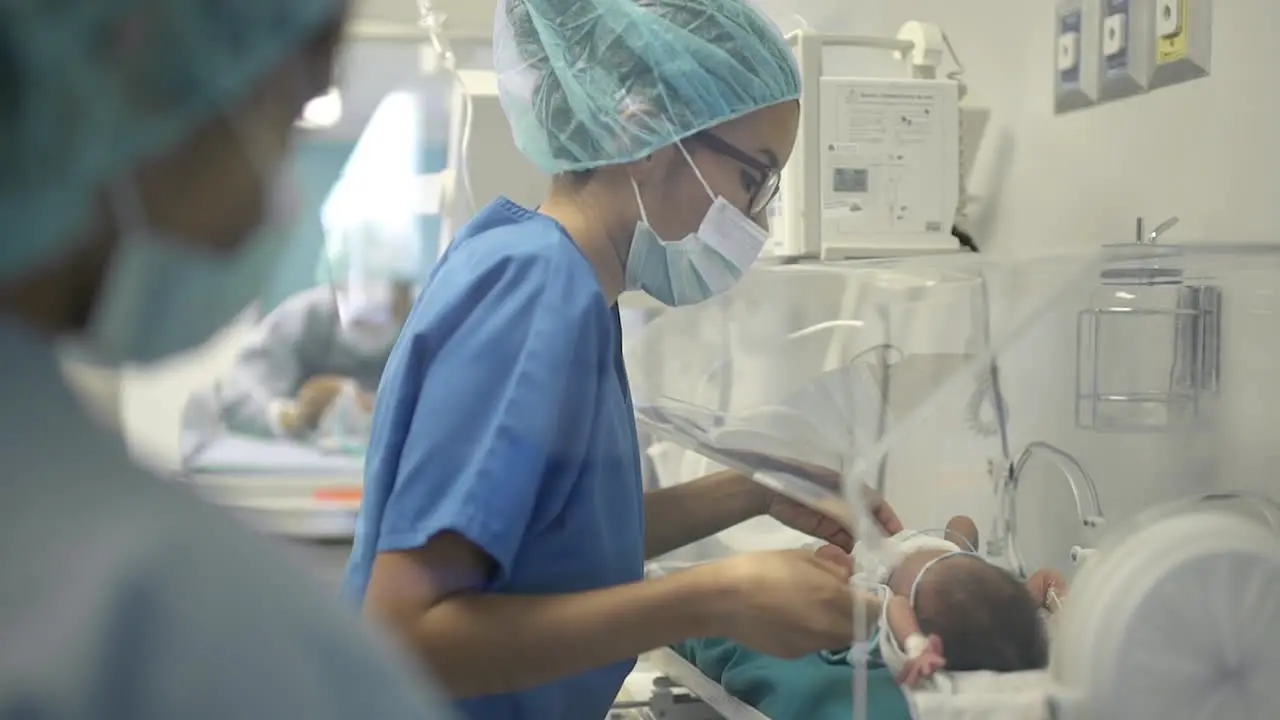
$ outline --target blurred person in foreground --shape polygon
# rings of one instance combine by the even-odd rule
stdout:
[[[59,358],[67,351],[107,367],[152,363],[197,347],[252,302],[272,272],[285,235],[277,176],[290,145],[293,124],[305,102],[328,88],[347,9],[341,0],[19,0],[0,4],[0,216],[6,230],[0,251],[0,453],[7,463],[0,521],[0,717],[222,720],[229,718],[428,718],[448,715],[421,672],[407,671],[280,549],[248,533],[219,510],[136,466],[120,436],[92,421],[59,372]]]

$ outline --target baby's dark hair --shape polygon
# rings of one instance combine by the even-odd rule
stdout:
[[[941,560],[929,570],[919,588],[915,609],[918,623],[925,635],[936,634],[941,640],[947,670],[1010,672],[1045,668],[1048,664],[1048,639],[1038,606],[1023,582],[1010,573],[972,556],[955,556]]]

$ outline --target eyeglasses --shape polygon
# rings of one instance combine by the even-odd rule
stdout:
[[[711,151],[738,162],[757,175],[758,185],[750,200],[748,207],[748,215],[754,217],[764,212],[777,195],[780,188],[780,170],[762,161],[733,144],[710,132],[704,132],[693,136],[689,139],[702,145]]]

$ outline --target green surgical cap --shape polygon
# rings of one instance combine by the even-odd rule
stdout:
[[[103,185],[133,168],[147,156],[176,144],[195,128],[230,107],[289,54],[345,9],[346,0],[0,0],[0,224],[6,236],[0,244],[0,283],[22,275],[68,251]]]
[[[667,145],[755,110],[800,97],[800,78],[795,56],[775,24],[747,0],[500,0],[495,29],[495,60],[500,96],[518,148],[542,169],[552,175],[638,160]]]

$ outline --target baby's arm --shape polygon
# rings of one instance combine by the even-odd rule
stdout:
[[[907,598],[900,596],[890,596],[886,612],[889,627],[899,645],[905,649],[907,640],[911,635],[923,635],[913,611]]]
[[[908,600],[900,596],[893,596],[887,601],[886,614],[890,632],[905,653],[908,661],[897,679],[900,684],[913,685],[921,679],[928,677],[941,668],[945,663],[942,653],[941,640],[936,636],[924,636]]]

